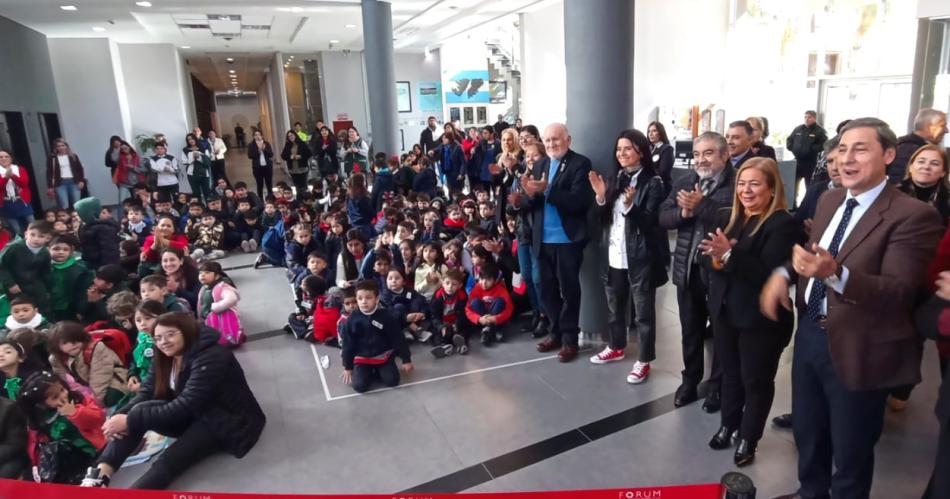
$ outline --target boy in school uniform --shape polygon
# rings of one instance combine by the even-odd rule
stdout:
[[[493,260],[487,260],[478,268],[478,283],[471,291],[466,308],[466,316],[471,323],[481,328],[481,343],[487,346],[495,342],[501,342],[504,338],[500,327],[509,321],[513,312],[513,305],[508,291],[503,280],[498,278],[500,271],[498,266]]]
[[[431,349],[431,353],[438,359],[456,353],[463,355],[469,353],[468,336],[469,330],[466,318],[467,295],[463,289],[465,277],[463,272],[458,269],[448,269],[443,277],[442,286],[434,295],[430,307],[430,313],[435,334],[434,342],[436,346]]]
[[[379,379],[387,388],[399,385],[400,375],[394,358],[398,356],[402,361],[402,371],[407,374],[413,370],[408,344],[402,334],[398,319],[388,310],[379,307],[379,287],[375,281],[360,281],[356,286],[357,309],[347,321],[344,327],[342,361],[344,369],[342,381],[352,385],[356,392],[363,393],[369,389],[374,379]]]

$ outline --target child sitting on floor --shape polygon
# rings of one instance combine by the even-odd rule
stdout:
[[[512,317],[513,307],[509,293],[499,275],[498,265],[493,260],[487,260],[479,266],[478,284],[472,289],[465,312],[469,321],[473,324],[481,327],[481,343],[485,345],[503,341],[504,337],[500,328]]]
[[[152,300],[145,300],[138,304],[135,313],[135,324],[138,331],[137,341],[133,350],[127,385],[130,392],[137,392],[141,386],[141,382],[150,371],[155,349],[154,342],[152,335],[154,325],[158,317],[167,311],[160,302]]]
[[[246,337],[242,328],[237,311],[237,306],[240,298],[238,292],[230,283],[219,262],[204,262],[199,269],[199,280],[203,285],[199,293],[198,302],[198,318],[206,325],[220,332],[219,344],[234,346],[238,346],[246,341]]]
[[[450,269],[445,272],[441,281],[441,288],[437,290],[431,302],[430,311],[433,327],[436,332],[434,340],[435,345],[430,352],[438,359],[454,353],[464,355],[468,353],[468,336],[469,330],[466,319],[466,312],[467,296],[463,288],[464,274],[460,269]]]
[[[21,295],[10,302],[11,312],[4,325],[0,330],[0,339],[6,338],[12,331],[21,328],[28,328],[38,332],[45,338],[51,325],[40,313],[32,299],[26,296]]]
[[[48,344],[53,372],[60,376],[71,375],[77,383],[91,390],[96,402],[102,407],[107,408],[112,407],[121,400],[128,391],[127,384],[127,371],[124,358],[132,349],[123,333],[113,330],[95,337],[76,322],[62,321],[53,327]]]
[[[398,320],[392,313],[379,307],[379,289],[376,281],[361,281],[356,284],[356,297],[358,308],[347,321],[344,327],[342,361],[344,368],[342,379],[344,383],[353,385],[354,390],[359,393],[366,392],[377,377],[387,388],[399,385],[400,378],[395,359],[398,355],[402,361],[402,371],[408,374],[413,368],[408,344],[401,332]]]
[[[93,282],[94,274],[79,257],[75,252],[79,242],[72,234],[58,234],[52,240],[49,247],[51,259],[51,277],[50,284],[51,318],[54,322],[62,320],[77,320],[83,295],[76,291],[87,289]],[[139,251],[137,246],[134,254],[138,255]]]
[[[406,288],[402,272],[394,268],[389,270],[386,276],[387,289],[383,291],[381,303],[393,312],[399,320],[406,341],[418,341],[424,343],[428,341],[432,336],[427,319],[426,304],[424,297],[416,292]]]
[[[448,269],[443,262],[444,257],[441,248],[441,244],[437,241],[433,241],[424,244],[421,251],[422,261],[415,271],[415,281],[414,283],[416,291],[423,295],[429,302],[436,292],[441,286],[441,281],[442,277]]]
[[[154,300],[162,303],[168,312],[180,312],[191,313],[191,309],[187,301],[183,298],[181,298],[168,290],[168,277],[158,274],[153,274],[142,279],[140,283],[140,295],[142,300]]]

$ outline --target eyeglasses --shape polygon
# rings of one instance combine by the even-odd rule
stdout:
[[[169,341],[182,334],[178,331],[171,331],[163,335],[154,335],[153,338],[155,344],[166,343],[164,342]]]

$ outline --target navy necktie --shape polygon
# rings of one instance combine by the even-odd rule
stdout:
[[[837,256],[845,232],[850,222],[855,207],[859,204],[856,199],[852,198],[847,200],[845,210],[837,227],[830,245],[828,251],[833,257]],[[806,313],[810,319],[817,322],[821,317],[821,307],[826,295],[826,287],[823,280],[815,278],[811,290],[807,303]]]

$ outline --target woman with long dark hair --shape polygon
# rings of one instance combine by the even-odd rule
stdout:
[[[251,162],[252,172],[256,182],[256,187],[258,198],[265,199],[264,191],[265,185],[268,196],[273,193],[273,159],[274,153],[270,144],[264,140],[262,131],[255,129],[253,133],[253,139],[247,147],[247,155]]]
[[[222,452],[241,458],[255,446],[266,422],[265,416],[247,383],[243,370],[231,351],[218,343],[219,333],[211,329],[201,329],[193,316],[182,313],[167,313],[159,316],[152,330],[155,348],[151,370],[133,399],[105,422],[102,428],[109,441],[98,460],[97,468],[90,468],[81,485],[87,487],[108,487],[111,476],[138,447],[144,435],[148,430],[177,439],[151,462],[150,468],[131,486],[137,489],[164,489],[181,474],[208,456]]]
[[[715,350],[722,367],[721,394],[721,427],[708,443],[715,450],[731,448],[736,435],[738,439],[733,460],[738,467],[752,463],[774,398],[774,380],[782,352],[791,338],[794,319],[791,311],[780,307],[778,321],[773,321],[762,314],[757,304],[762,289],[774,270],[790,259],[793,248],[800,238],[801,226],[788,212],[783,185],[777,164],[772,159],[756,157],[746,161],[738,172],[731,211],[724,210],[720,213],[719,228],[700,243],[699,249],[711,264],[708,302],[714,333]]]
[[[360,173],[354,173],[347,181],[348,187],[346,207],[350,225],[355,229],[359,229],[367,240],[371,239],[376,234],[373,225],[373,220],[377,213],[373,207],[368,192],[366,184],[366,177]]]
[[[368,176],[370,174],[369,167],[369,147],[366,141],[362,139],[356,127],[351,126],[347,132],[347,143],[343,159],[343,163],[345,174],[349,176],[358,171],[358,172]]]
[[[3,195],[0,199],[0,211],[6,226],[10,227],[12,231],[18,234],[24,234],[28,225],[34,221],[34,213],[31,205],[33,194],[30,189],[29,178],[27,169],[14,163],[14,158],[9,150],[0,148],[0,191]]]
[[[289,174],[296,189],[296,195],[299,196],[308,189],[307,182],[307,178],[309,171],[309,160],[312,155],[310,148],[301,138],[298,134],[293,131],[287,131],[285,143],[281,155],[282,159],[286,162]]]
[[[650,154],[652,162],[657,173],[663,180],[666,188],[665,192],[668,193],[672,186],[672,170],[674,163],[674,149],[670,143],[667,133],[663,124],[657,121],[650,123],[647,130],[647,134],[650,144]]]
[[[211,170],[212,158],[208,153],[209,151],[201,149],[201,142],[195,134],[191,133],[186,135],[186,145],[183,149],[182,154],[181,165],[185,170],[192,192],[193,196],[198,198],[204,205],[210,197],[211,193]]]
[[[325,178],[329,175],[339,173],[339,164],[337,156],[337,142],[331,130],[328,127],[324,126],[319,129],[319,134],[314,140],[313,152],[317,158],[318,166],[321,177]]]
[[[161,253],[160,266],[155,273],[168,277],[169,290],[176,295],[188,301],[193,310],[196,309],[198,293],[201,287],[199,276],[198,266],[192,258],[185,255],[183,249],[169,245]]]
[[[72,208],[73,204],[81,198],[81,191],[85,186],[86,181],[83,166],[77,155],[71,151],[69,144],[61,137],[53,141],[53,148],[47,161],[47,177],[48,195],[52,200],[55,196],[59,208],[64,209]]]
[[[615,153],[617,176],[612,182],[605,181],[595,170],[588,175],[602,219],[604,246],[607,250],[605,270],[602,274],[608,305],[608,328],[610,332],[610,342],[604,350],[590,358],[591,363],[600,364],[622,360],[627,343],[627,321],[628,299],[632,298],[639,347],[638,358],[627,377],[627,383],[640,384],[648,378],[652,362],[655,358],[656,316],[655,309],[656,289],[668,280],[667,271],[669,252],[666,231],[659,227],[659,206],[665,197],[663,181],[654,168],[649,141],[643,133],[637,130],[629,129],[621,132],[617,139]]]

